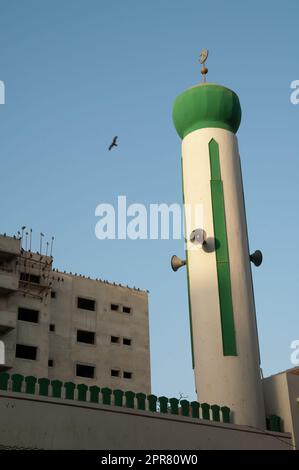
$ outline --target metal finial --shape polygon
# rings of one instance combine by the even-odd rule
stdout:
[[[202,49],[200,54],[199,59],[200,64],[202,64],[201,73],[203,77],[203,82],[206,82],[206,76],[208,72],[208,68],[205,65],[205,63],[208,57],[209,51],[206,49]]]

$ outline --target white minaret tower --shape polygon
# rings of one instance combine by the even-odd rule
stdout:
[[[203,205],[203,226],[193,226],[191,218],[186,217],[187,260],[188,286],[193,364],[198,402],[230,406],[233,423],[265,429],[266,425],[260,370],[259,350],[244,200],[240,160],[236,135],[241,119],[241,109],[238,97],[232,90],[219,85],[204,82],[188,89],[176,98],[173,110],[174,125],[182,141],[183,196],[185,205]],[[256,252],[251,258],[256,265],[261,264],[261,252]],[[204,65],[201,72],[206,75],[207,71]]]

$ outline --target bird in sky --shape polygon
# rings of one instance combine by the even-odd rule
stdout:
[[[119,145],[116,143],[118,136],[115,136],[113,139],[113,140],[109,147],[109,152],[113,147],[117,147]]]

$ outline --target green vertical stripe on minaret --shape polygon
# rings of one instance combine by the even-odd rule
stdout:
[[[221,178],[220,162],[219,157],[219,145],[213,138],[209,143],[210,167],[211,175],[211,179],[210,183],[211,189],[212,206],[216,256],[218,284],[219,298],[221,317],[222,336],[223,346],[223,354],[226,356],[237,356],[234,320],[231,285],[228,247],[223,186]]]
[[[191,296],[190,283],[189,274],[188,253],[188,249],[186,245],[186,247],[185,253],[186,259],[187,281],[188,295],[189,317],[190,331],[191,343],[192,365],[193,370],[195,367],[194,354],[193,333],[192,317],[191,304]],[[183,160],[181,164],[182,166],[182,184],[183,202],[183,206],[185,206],[184,182],[183,171]],[[185,225],[185,230],[186,228],[186,214],[184,211]],[[185,242],[187,245],[187,240],[186,238]]]

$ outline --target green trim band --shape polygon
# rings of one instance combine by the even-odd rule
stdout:
[[[210,187],[211,185],[211,193],[213,217],[216,257],[218,285],[223,345],[223,354],[226,356],[237,356],[237,352],[235,332],[233,306],[232,299],[231,284],[228,246],[226,224],[223,184],[221,179],[221,175],[219,155],[219,145],[213,138],[209,143],[210,166],[211,176]]]

